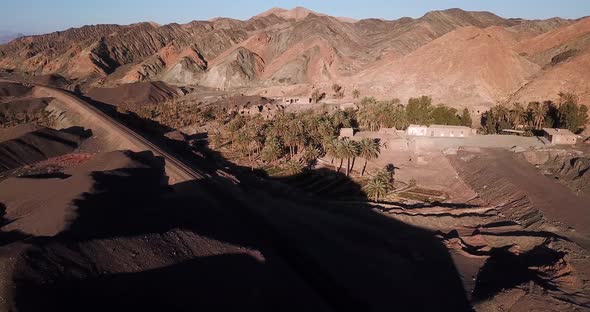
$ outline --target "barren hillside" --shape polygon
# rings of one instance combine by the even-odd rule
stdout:
[[[527,81],[526,80],[541,69],[538,65],[519,55],[511,49],[513,43],[500,29],[494,28],[483,29],[470,26],[461,28],[441,37],[403,57],[370,69],[360,74],[356,80],[361,82],[360,87],[377,94],[395,94],[403,100],[418,94],[429,94],[438,102],[454,106],[464,103],[477,103],[490,106],[505,99],[506,95],[510,94]]]
[[[170,84],[202,86],[226,90],[247,89],[250,95],[273,89],[274,93],[299,95],[315,85],[327,90],[332,83],[344,84],[347,97],[355,87],[365,95],[405,98],[424,94],[433,96],[436,101],[459,107],[481,105],[487,106],[504,101],[525,101],[552,98],[560,91],[577,92],[584,101],[588,100],[587,68],[588,48],[590,40],[590,19],[570,20],[555,18],[544,20],[505,19],[488,12],[471,12],[455,9],[429,12],[419,18],[401,18],[397,20],[365,19],[359,21],[325,15],[299,7],[291,10],[274,8],[245,21],[223,18],[179,24],[159,25],[148,22],[124,26],[116,25],[85,26],[44,35],[22,37],[0,47],[0,68],[41,75],[59,74],[72,83],[89,87],[113,87],[121,84],[149,81],[163,81]]]

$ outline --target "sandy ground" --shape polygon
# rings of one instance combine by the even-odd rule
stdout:
[[[527,149],[546,146],[537,137],[526,137],[499,135],[480,135],[464,138],[429,138],[407,137],[403,134],[394,135],[378,134],[382,143],[382,150],[379,158],[370,162],[366,169],[369,174],[373,173],[383,168],[388,164],[392,164],[396,167],[395,178],[405,182],[415,179],[420,185],[430,188],[443,191],[451,195],[451,199],[457,201],[465,201],[475,197],[476,193],[465,184],[448,161],[445,155],[455,154],[459,148],[468,149],[479,151],[483,148],[496,148],[509,149],[516,146]],[[359,160],[356,170],[360,170],[363,160]],[[363,137],[363,132],[361,132],[355,136]]]

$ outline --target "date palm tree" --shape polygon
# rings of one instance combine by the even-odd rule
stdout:
[[[542,126],[544,122],[547,112],[545,108],[541,103],[537,102],[530,102],[527,107],[531,117],[532,125],[534,129],[540,129]]]
[[[290,175],[292,176],[300,174],[303,170],[303,168],[301,164],[297,161],[293,160],[290,160],[286,162],[285,167],[285,172]]]
[[[346,175],[349,176],[352,168],[351,164],[351,160],[354,161],[354,159],[358,154],[358,147],[357,142],[347,139],[349,138],[343,138],[345,139],[341,140],[339,151],[340,156],[342,159],[345,158],[347,159]]]
[[[332,138],[327,140],[323,143],[323,148],[327,156],[331,157],[331,162],[334,166],[334,171],[339,171],[334,161],[335,159],[339,159],[340,154],[339,153],[339,147],[340,141],[336,138]]]
[[[512,124],[514,127],[516,129],[524,123],[526,119],[527,114],[523,106],[519,103],[515,103],[511,111],[510,110],[510,115]]]
[[[503,105],[497,105],[495,108],[495,113],[494,115],[496,123],[501,123],[502,121],[509,122],[510,122],[510,111]]]
[[[378,158],[380,154],[380,145],[378,141],[373,139],[366,138],[361,140],[359,144],[359,156],[364,159],[364,164],[361,172],[361,176],[365,176],[364,175],[368,161]]]
[[[263,160],[269,163],[273,163],[283,156],[284,153],[284,149],[279,139],[273,137],[266,140],[264,147],[262,148],[261,155]]]
[[[387,196],[387,194],[389,191],[390,187],[387,181],[377,176],[368,181],[366,185],[362,188],[365,193],[367,197],[374,201],[378,201]]]

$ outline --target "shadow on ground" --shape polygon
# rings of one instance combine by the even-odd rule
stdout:
[[[389,218],[377,212],[372,205],[339,203],[267,178],[260,172],[236,166],[205,147],[200,147],[197,154],[185,147],[166,145],[206,177],[170,187],[162,185],[163,163],[147,153],[132,155],[147,168],[122,169],[93,173],[96,189],[73,202],[78,211],[68,230],[55,237],[28,239],[28,249],[20,257],[13,276],[16,285],[14,307],[20,311],[55,310],[115,311],[124,310],[174,311],[201,310],[231,311],[238,310],[318,310],[383,311],[387,310],[436,311],[467,311],[471,309],[458,273],[446,247],[434,233]],[[353,181],[336,174],[335,180],[352,189],[361,190]],[[165,138],[159,137],[159,143],[166,146]]]

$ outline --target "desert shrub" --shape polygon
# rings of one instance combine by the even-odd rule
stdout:
[[[333,84],[332,87],[332,89],[334,93],[334,98],[341,99],[344,97],[344,91],[343,87],[338,84]]]
[[[311,95],[311,96],[313,103],[317,103],[321,101],[321,100],[325,98],[326,94],[322,92],[322,91],[318,89],[314,89],[314,90]]]
[[[354,89],[352,93],[354,99],[356,99],[360,98],[361,93],[360,92],[358,89]]]

